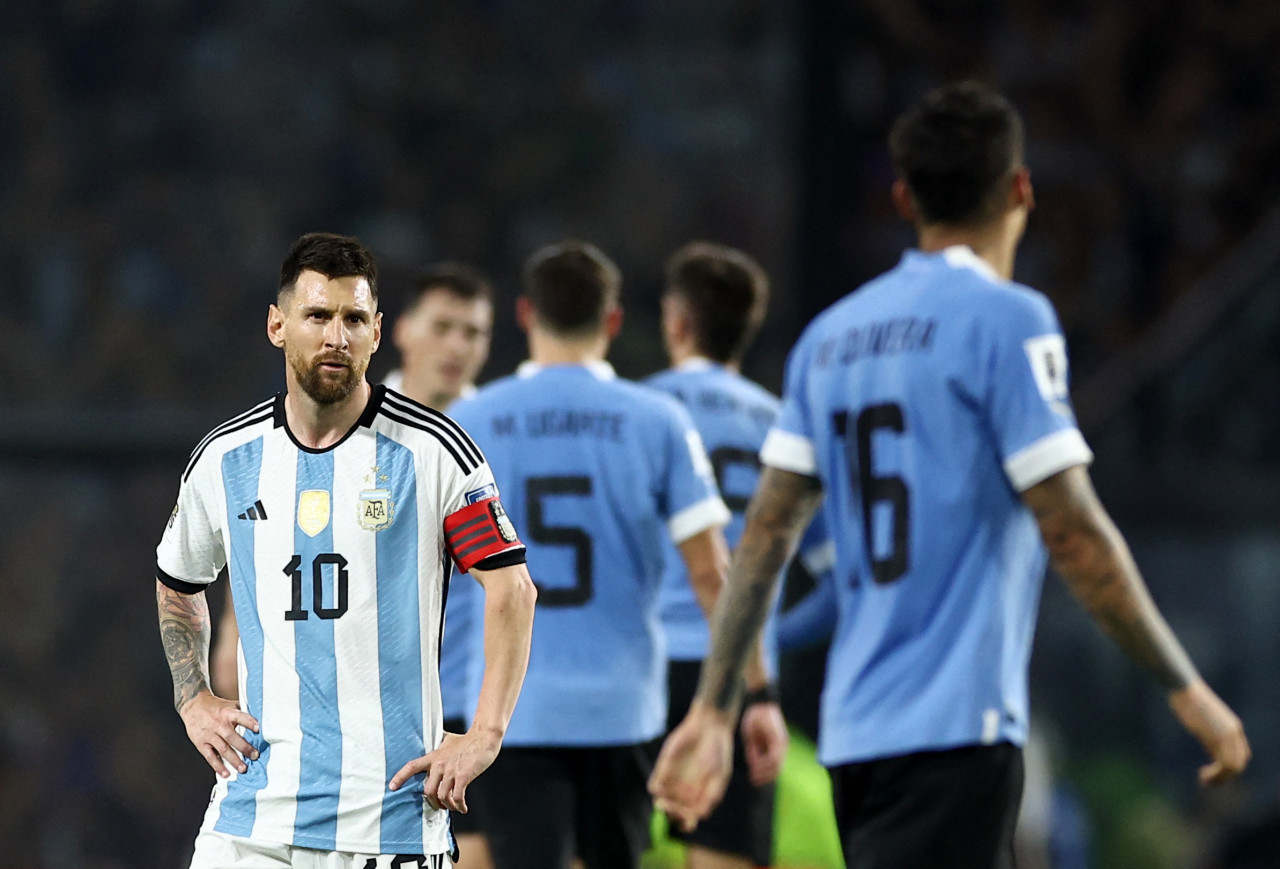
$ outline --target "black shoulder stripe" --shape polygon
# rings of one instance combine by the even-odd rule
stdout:
[[[216,427],[203,438],[192,451],[191,455],[193,456],[208,444],[207,443],[230,426],[238,423],[248,417],[264,410],[267,406],[276,402],[274,397],[230,419]]]
[[[206,439],[191,458],[183,475],[183,481],[185,482],[209,445],[219,438],[259,423],[273,419],[274,413],[273,409],[268,409],[258,416],[244,420],[238,424],[223,429]]]
[[[449,434],[460,448],[477,466],[484,462],[479,448],[461,426],[445,414],[420,404],[389,390],[387,396],[399,411],[406,413],[424,422],[433,424]]]
[[[430,434],[437,439],[444,448],[454,459],[465,474],[470,474],[478,465],[469,462],[441,432],[410,418],[404,417],[392,412],[390,408],[384,405],[381,409],[380,413],[395,422]]]

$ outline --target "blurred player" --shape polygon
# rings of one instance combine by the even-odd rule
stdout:
[[[1040,293],[1011,282],[1015,252],[1032,205],[1032,188],[1022,160],[1022,122],[1003,97],[967,82],[931,92],[895,124],[889,141],[898,177],[892,194],[899,209],[917,228],[920,245],[896,267],[834,305],[809,326],[790,355],[782,416],[761,451],[766,468],[752,503],[692,710],[666,743],[650,786],[663,807],[689,825],[708,814],[729,776],[736,671],[764,617],[778,570],[823,493],[837,546],[839,617],[828,663],[820,736],[820,760],[830,768],[843,849],[850,867],[1008,867],[1028,724],[1027,669],[1045,556],[1121,648],[1159,680],[1180,723],[1204,745],[1212,761],[1199,772],[1202,782],[1230,779],[1246,765],[1250,752],[1239,720],[1202,680],[1152,601],[1123,539],[1096,498],[1086,468],[1091,456],[1069,406],[1065,344],[1051,305]]]
[[[282,265],[279,294],[267,317],[267,337],[285,353],[287,391],[218,427],[197,446],[183,476],[177,505],[158,548],[157,587],[161,632],[175,687],[175,703],[192,742],[220,776],[196,844],[193,867],[321,866],[360,869],[375,863],[440,867],[454,847],[446,809],[466,812],[466,788],[497,756],[526,668],[535,591],[524,565],[524,548],[502,509],[489,465],[463,429],[446,417],[364,378],[381,336],[373,256],[352,238],[315,233],[299,239]],[[485,670],[471,729],[461,735],[443,733],[437,658],[448,580],[446,554],[484,587]],[[228,566],[243,657],[242,708],[211,693],[207,684],[208,610],[203,591]]]
[[[489,770],[475,794],[496,867],[568,867],[576,853],[587,867],[636,867],[647,842],[652,809],[645,783],[666,720],[665,659],[657,608],[664,540],[674,540],[702,606],[709,610],[722,584],[728,554],[721,529],[730,517],[717,492],[703,446],[683,407],[662,392],[617,379],[604,357],[621,324],[617,267],[590,244],[567,242],[537,251],[526,267],[526,295],[519,300],[518,319],[528,335],[531,359],[515,375],[488,385],[453,408],[458,421],[475,433],[495,465],[511,517],[524,528],[537,571],[539,602],[526,694],[508,732],[501,762]],[[761,754],[776,764],[785,745],[785,732],[776,703],[753,706],[759,722]],[[758,653],[751,658],[750,684],[762,688],[767,680]]]
[[[673,367],[647,380],[648,384],[676,396],[687,409],[706,446],[721,494],[734,516],[725,532],[729,546],[736,546],[744,524],[744,512],[759,475],[758,452],[778,413],[778,399],[739,373],[740,360],[763,322],[768,296],[768,278],[753,257],[735,249],[697,241],[678,250],[668,261],[662,323],[665,345]],[[766,866],[771,863],[776,764],[763,765],[746,732],[735,737],[733,770],[723,803],[691,834],[672,827],[671,837],[686,842],[689,869]],[[668,728],[674,728],[688,711],[710,635],[707,620],[694,595],[681,562],[671,552],[666,560],[660,599],[663,626],[667,641],[669,701]],[[801,557],[830,560],[830,543],[821,532],[806,538]],[[745,698],[746,708],[763,701],[777,702],[776,688],[771,685]],[[767,664],[773,662],[771,629],[765,631]]]

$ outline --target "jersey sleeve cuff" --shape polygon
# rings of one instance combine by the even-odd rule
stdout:
[[[677,545],[710,528],[727,525],[732,517],[730,512],[720,497],[712,496],[683,509],[670,517],[667,522],[668,531],[672,539]]]
[[[827,540],[802,552],[799,557],[800,563],[811,576],[816,577],[834,569],[836,565],[836,549],[834,541]]]
[[[511,549],[491,555],[472,565],[472,570],[492,570],[527,563],[526,547],[522,544]]]
[[[1088,465],[1092,460],[1094,455],[1077,428],[1067,428],[1043,437],[1009,457],[1004,463],[1004,470],[1011,484],[1017,492],[1023,492],[1054,475],[1075,465]]]
[[[197,594],[205,590],[207,584],[203,583],[195,583],[179,579],[170,575],[162,569],[157,564],[156,569],[156,579],[172,590],[182,594],[191,595]]]
[[[808,476],[816,476],[817,469],[815,448],[808,438],[774,427],[768,433],[759,453],[762,464],[778,469]]]

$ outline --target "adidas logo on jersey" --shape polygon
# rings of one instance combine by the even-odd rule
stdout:
[[[242,520],[266,520],[268,517],[264,506],[260,500],[256,500],[254,505],[250,507],[244,512],[238,515],[238,518]]]

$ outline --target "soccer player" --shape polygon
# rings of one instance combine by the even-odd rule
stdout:
[[[729,775],[736,671],[762,622],[778,569],[823,494],[836,543],[839,613],[823,697],[819,758],[830,768],[843,850],[850,867],[1007,867],[1022,778],[1021,751],[1028,729],[1027,667],[1046,556],[1102,627],[1163,685],[1175,717],[1209,752],[1200,781],[1224,781],[1244,769],[1250,752],[1240,721],[1204,682],[1155,606],[1118,530],[1095,496],[1086,467],[1092,458],[1069,406],[1064,340],[1047,298],[1011,281],[1015,252],[1033,203],[1019,117],[1002,97],[973,82],[932,91],[897,121],[890,134],[896,206],[916,226],[920,249],[907,252],[898,266],[841,300],[810,324],[789,356],[781,418],[760,452],[764,465],[690,714],[666,742],[650,785],[661,806],[688,827],[706,815]]]
[[[675,252],[667,263],[665,292],[662,301],[662,331],[672,368],[651,377],[646,383],[675,396],[686,407],[707,448],[721,494],[734,516],[725,532],[728,544],[735,547],[743,529],[746,505],[760,473],[759,450],[778,413],[778,399],[739,373],[741,359],[762,324],[768,297],[768,279],[756,260],[740,250],[706,242],[694,242]],[[767,866],[771,863],[774,786],[782,762],[782,753],[762,755],[748,731],[735,733],[733,770],[722,804],[690,834],[674,826],[669,835],[686,843],[689,869]],[[688,711],[710,635],[707,620],[694,595],[682,564],[672,551],[665,560],[660,602],[668,656],[668,729],[673,729]],[[825,569],[816,560],[829,560],[830,542],[823,532],[808,535],[800,554],[812,571]],[[771,685],[745,698],[746,708],[762,701],[776,701],[776,689]],[[765,628],[766,664],[774,663],[772,628]],[[749,727],[757,721],[749,715],[744,723]],[[810,527],[821,532],[819,521]]]
[[[446,417],[365,378],[366,367],[382,336],[373,256],[352,238],[318,233],[300,237],[282,264],[278,298],[267,314],[267,338],[284,352],[287,390],[213,430],[196,448],[183,475],[177,504],[157,551],[157,593],[161,633],[175,688],[175,703],[189,738],[219,776],[195,849],[192,867],[279,866],[354,867],[413,864],[440,868],[453,848],[447,809],[466,811],[467,788],[497,755],[526,670],[535,591],[524,564],[524,548],[503,510],[489,465],[463,429]],[[484,672],[471,727],[464,735],[443,733],[437,657],[450,559],[484,586]],[[240,708],[208,690],[208,618],[204,589],[227,565],[244,659]]]
[[[477,784],[473,802],[480,806],[496,867],[568,867],[576,854],[587,867],[636,867],[647,842],[652,806],[645,783],[666,720],[665,658],[657,605],[665,538],[675,542],[700,602],[708,611],[722,584],[728,556],[721,529],[731,518],[716,489],[705,450],[683,407],[660,391],[617,379],[604,357],[621,324],[618,269],[599,249],[581,242],[566,242],[536,251],[525,268],[526,295],[518,301],[517,318],[528,336],[531,359],[513,376],[494,382],[453,407],[455,418],[477,437],[492,460],[512,519],[526,529],[540,595],[526,692],[508,730],[501,758]],[[778,753],[786,734],[776,703],[753,706],[760,723],[762,752]],[[750,661],[749,687],[762,688],[767,680],[758,651]]]
[[[474,268],[449,261],[429,268],[416,277],[412,301],[393,326],[392,338],[401,358],[401,366],[383,380],[386,386],[434,410],[443,412],[458,398],[475,392],[475,380],[488,357],[493,320],[492,290],[489,281]],[[467,656],[475,626],[471,617],[471,600],[478,589],[474,583],[453,584],[446,608],[446,626],[439,667],[445,733],[466,733],[466,688]],[[211,664],[214,691],[220,696],[238,700],[237,653],[239,636],[233,606],[227,606],[217,628]],[[461,855],[456,869],[488,869],[486,844],[475,823],[476,813],[458,814],[451,819]]]

